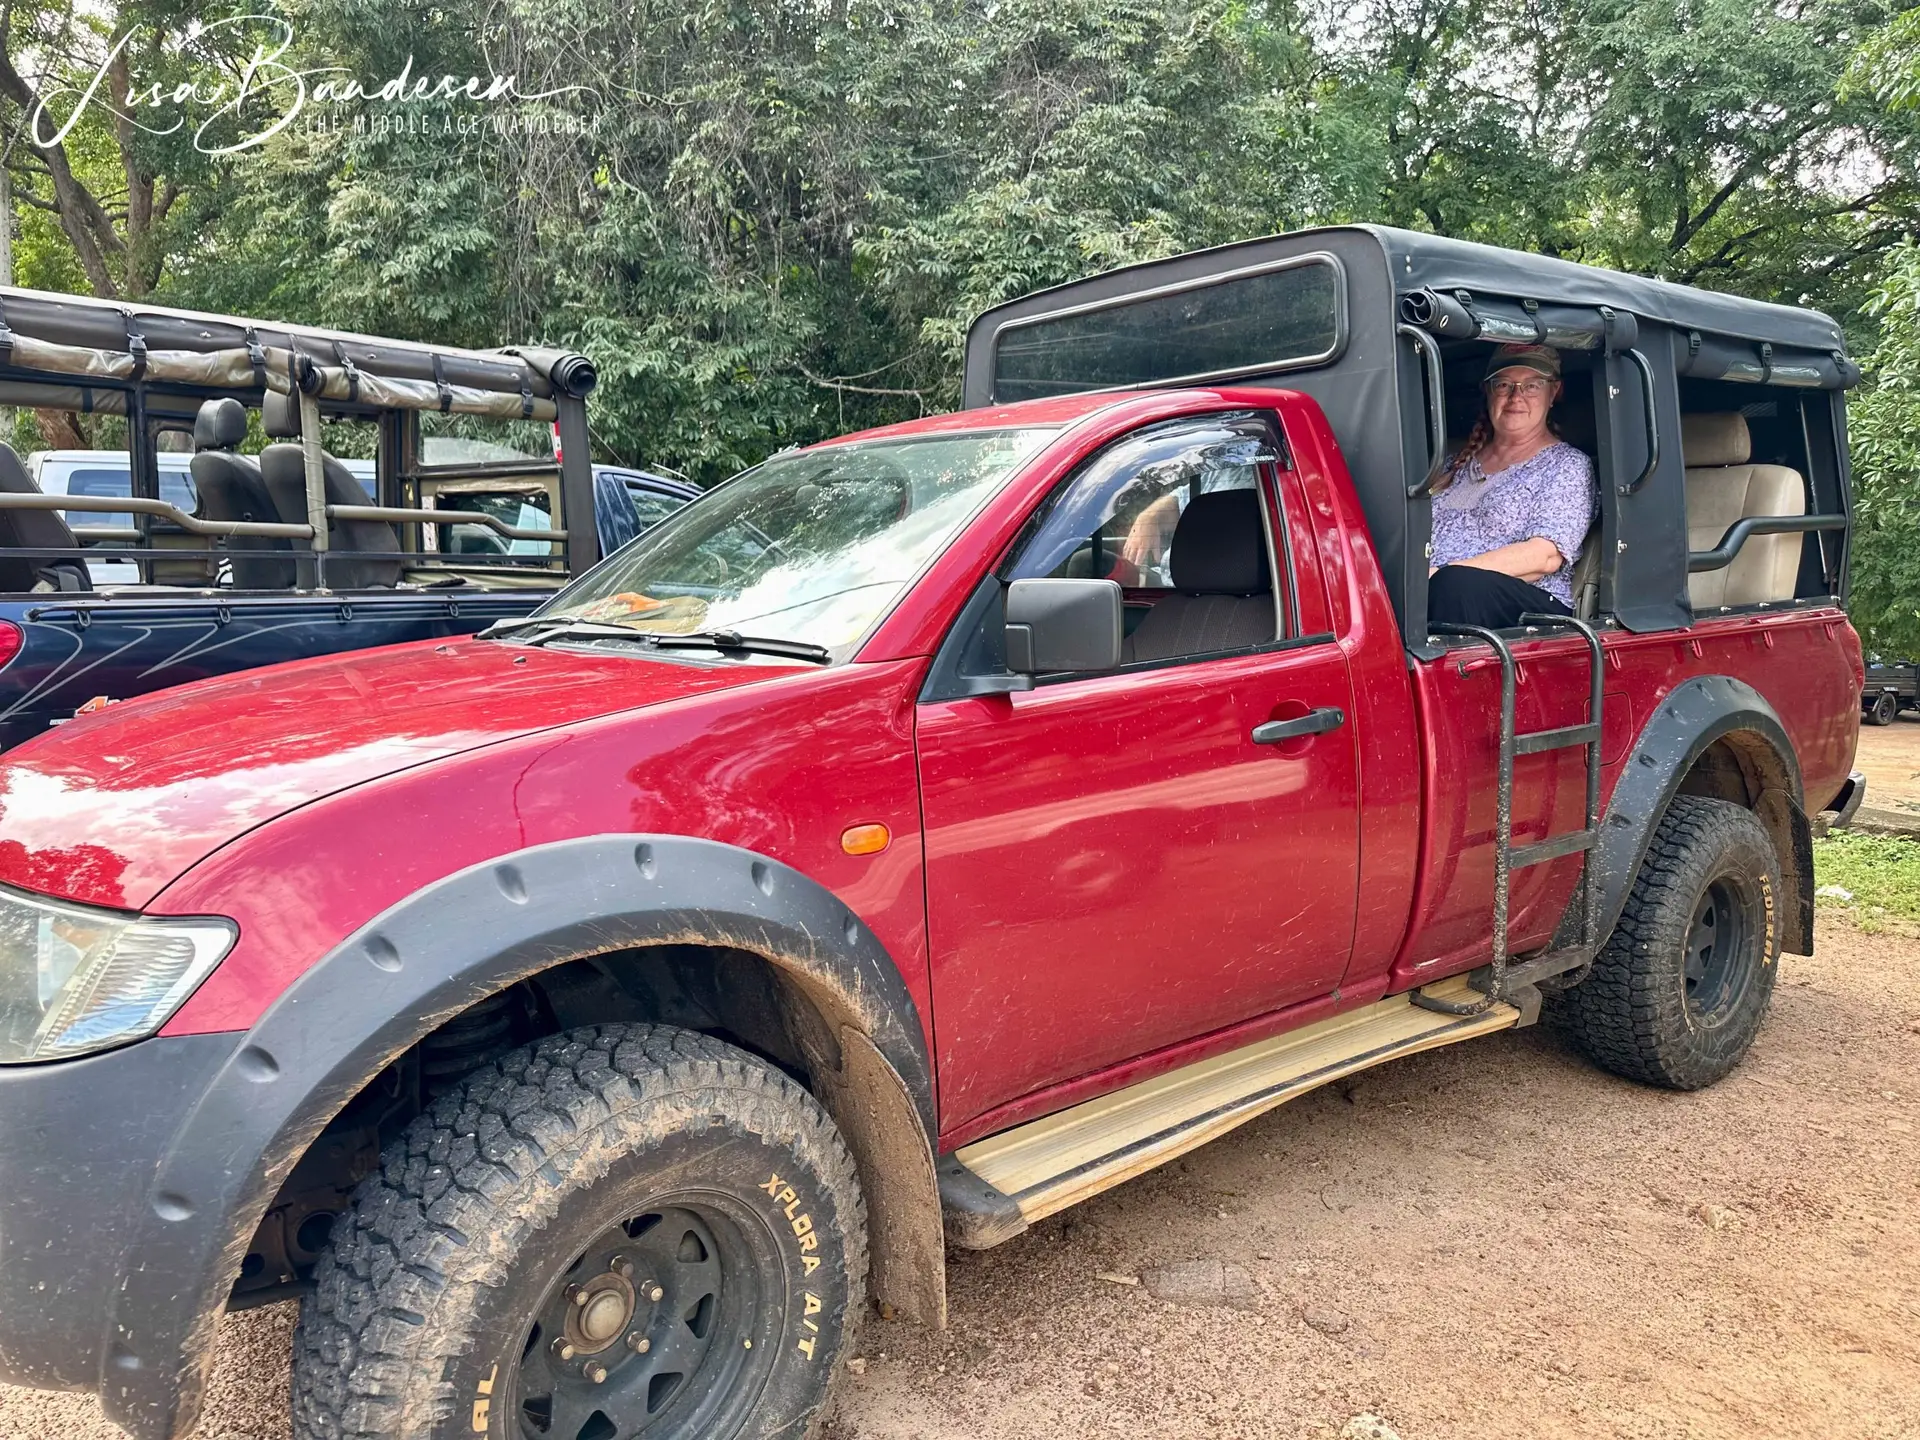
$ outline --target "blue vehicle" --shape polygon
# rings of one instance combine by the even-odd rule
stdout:
[[[0,288],[0,404],[120,417],[125,449],[18,453],[0,444],[0,748],[10,747],[82,709],[211,675],[366,647],[463,634],[529,612],[569,578],[699,494],[693,486],[637,469],[591,463],[584,401],[596,378],[585,357],[552,350],[469,351],[151,307],[132,311],[83,298]]]

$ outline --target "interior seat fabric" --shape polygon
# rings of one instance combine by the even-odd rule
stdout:
[[[1276,616],[1264,522],[1258,490],[1234,489],[1201,494],[1190,501],[1180,517],[1171,542],[1169,562],[1173,591],[1161,597],[1123,644],[1123,664],[1250,648],[1272,642],[1276,634]]]
[[[1689,550],[1700,551],[1716,548],[1729,527],[1745,517],[1806,514],[1806,487],[1801,473],[1783,466],[1751,463],[1751,439],[1745,417],[1735,411],[1685,415],[1682,420]],[[1729,566],[1689,575],[1689,595],[1694,610],[1792,600],[1796,588],[1803,538],[1801,533],[1751,536]]]
[[[254,461],[235,452],[247,433],[247,410],[238,400],[224,398],[206,401],[196,414],[193,436],[195,451],[189,468],[204,519],[272,524],[279,519]],[[292,560],[266,557],[291,553],[291,542],[280,538],[234,535],[225,537],[236,589],[291,589],[297,581]]]
[[[394,553],[401,548],[396,528],[384,521],[334,520],[329,523],[328,586],[337,589],[390,588],[398,582],[402,561],[355,558],[353,552]],[[292,524],[308,524],[304,446],[298,443],[268,444],[260,458],[261,473],[278,518]],[[368,506],[374,503],[357,477],[334,457],[322,451],[326,504]],[[268,390],[262,406],[263,426],[270,439],[297,442],[301,432],[297,407],[290,397]]]
[[[40,591],[84,592],[92,588],[85,562],[75,559],[32,558],[16,555],[0,555],[0,590],[13,593]],[[0,550],[78,548],[76,538],[58,510],[0,510]],[[0,493],[41,495],[16,451],[9,445],[0,442]]]

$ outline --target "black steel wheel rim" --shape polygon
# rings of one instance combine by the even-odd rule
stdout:
[[[1732,877],[1721,877],[1710,883],[1698,901],[1685,943],[1683,981],[1687,1008],[1697,1022],[1711,1025],[1736,1010],[1751,981],[1755,966],[1754,947],[1759,935],[1753,912],[1753,901]]]
[[[720,1196],[666,1198],[604,1228],[547,1290],[522,1341],[512,1412],[521,1440],[688,1440],[731,1432],[741,1413],[752,1404],[772,1367],[771,1300],[761,1277],[779,1274],[780,1256],[766,1225]]]

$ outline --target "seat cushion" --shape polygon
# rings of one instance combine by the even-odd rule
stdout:
[[[1591,621],[1596,613],[1600,570],[1600,551],[1601,529],[1596,523],[1589,531],[1581,547],[1570,577],[1570,587],[1574,602],[1574,612],[1577,618]]]
[[[1223,595],[1190,595],[1174,592],[1158,600],[1133,634],[1122,643],[1122,664],[1250,648],[1271,642],[1275,634],[1275,609],[1271,593],[1251,596]]]
[[[1175,591],[1160,598],[1122,647],[1123,664],[1255,647],[1274,640],[1276,619],[1259,492],[1244,489],[1216,491],[1193,498],[1182,513],[1170,544],[1169,567]]]
[[[217,449],[207,449],[193,455],[190,470],[202,517],[213,520],[273,523],[279,519],[253,459]],[[289,558],[265,558],[273,553],[285,557],[293,547],[288,539],[247,535],[227,536],[224,547],[230,552],[233,583],[239,589],[289,589],[296,583],[295,565]]]
[[[337,589],[390,588],[399,580],[401,561],[356,559],[353,552],[394,553],[401,547],[395,527],[384,521],[334,519],[329,526],[328,584]],[[279,443],[267,446],[260,457],[261,473],[268,493],[280,519],[288,523],[307,524],[305,452],[301,444]],[[374,503],[357,477],[336,459],[322,451],[322,464],[327,505],[370,505]],[[309,549],[309,543],[302,541],[298,548]]]
[[[62,590],[88,590],[92,586],[84,561],[8,556],[0,558],[0,591],[23,593],[40,588]],[[0,550],[77,548],[77,540],[58,510],[0,510]],[[0,442],[0,492],[37,495],[42,493],[27,471],[14,448]]]
[[[1747,516],[1806,514],[1805,485],[1799,473],[1784,466],[1743,464],[1686,469],[1686,501],[1689,550],[1700,551],[1717,547],[1730,525]],[[1791,600],[1796,589],[1803,537],[1800,533],[1750,537],[1730,566],[1689,575],[1689,594],[1694,610]]]

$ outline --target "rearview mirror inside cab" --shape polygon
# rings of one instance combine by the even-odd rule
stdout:
[[[1122,639],[1122,588],[1110,579],[1036,578],[1012,581],[1004,603],[1007,668],[1018,674],[1100,671],[1115,669],[1120,663]]]

